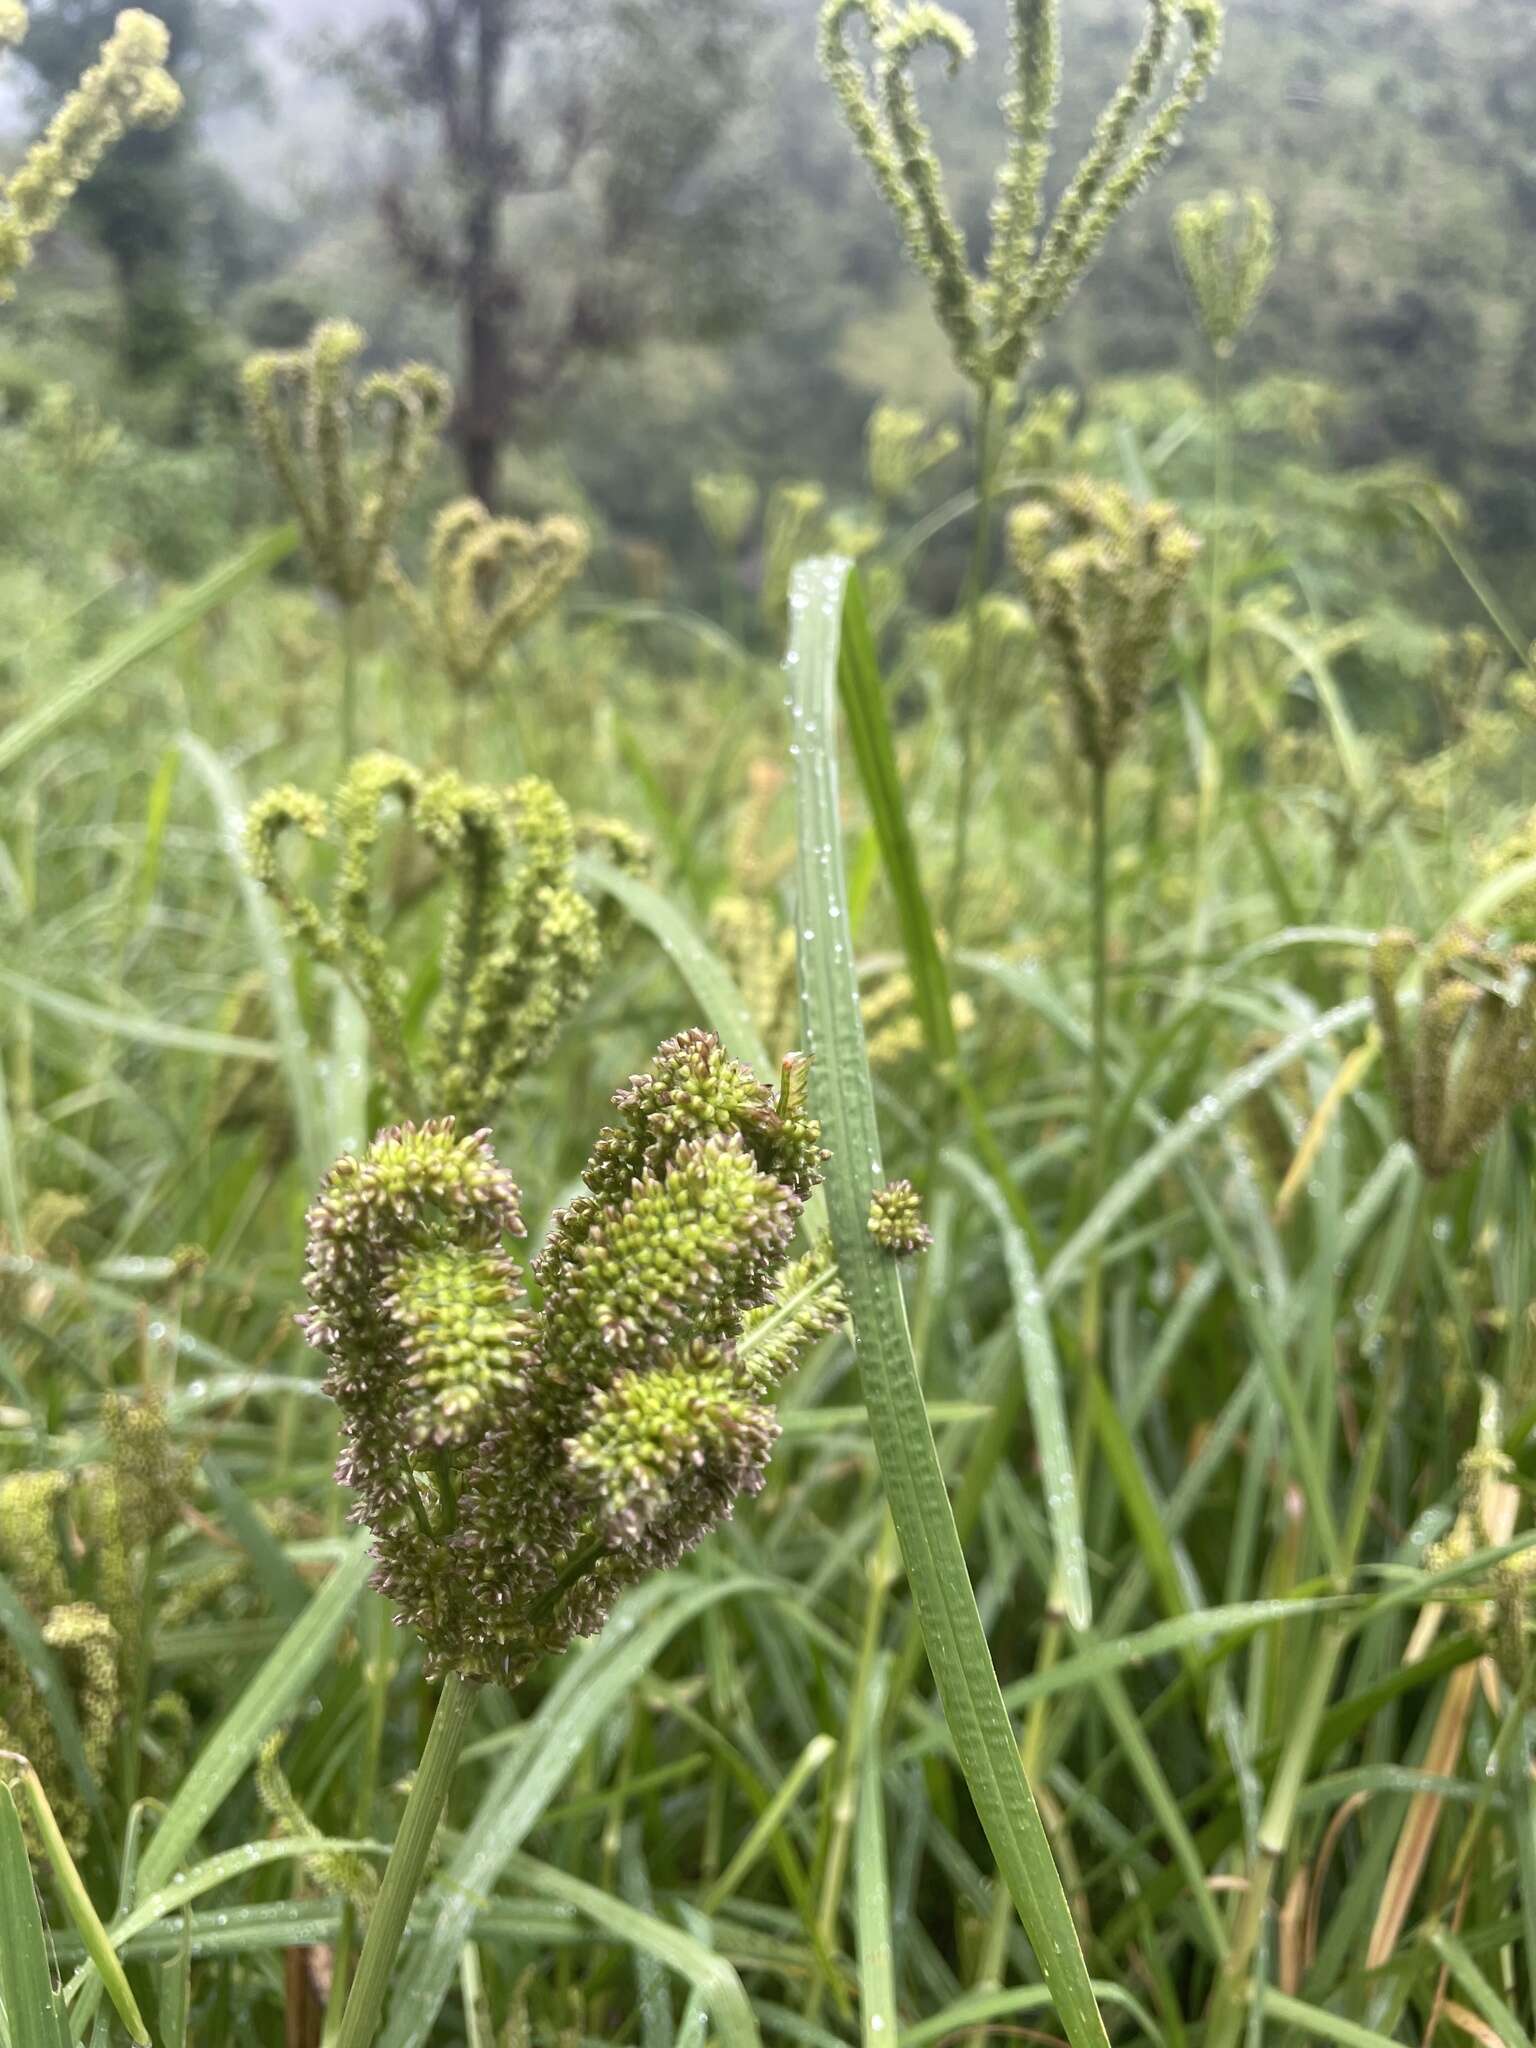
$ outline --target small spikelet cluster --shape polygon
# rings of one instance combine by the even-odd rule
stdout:
[[[1536,1094],[1536,946],[1521,944],[1501,951],[1467,928],[1455,926],[1425,949],[1409,931],[1390,929],[1379,934],[1371,955],[1370,984],[1386,1070],[1404,1131],[1426,1176],[1439,1179],[1467,1165],[1510,1110]],[[1420,1001],[1412,1033],[1407,1030],[1397,994],[1404,976],[1415,961],[1421,965]]]
[[[601,1133],[584,1172],[585,1193],[556,1216],[535,1266],[539,1305],[529,1308],[502,1241],[522,1231],[517,1194],[482,1133],[460,1139],[451,1121],[385,1132],[363,1157],[338,1160],[311,1212],[306,1335],[330,1360],[329,1388],[343,1411],[346,1445],[341,1470],[375,1536],[379,1584],[421,1634],[432,1666],[511,1683],[540,1655],[598,1627],[621,1589],[679,1557],[727,1516],[737,1496],[758,1489],[777,1429],[765,1395],[842,1312],[827,1254],[788,1263],[788,1247],[825,1155],[804,1101],[803,1063],[788,1062],[776,1096],[702,1031],[665,1042],[650,1067],[614,1095],[619,1122]]]
[[[0,1477],[0,1571],[35,1623],[69,1690],[87,1762],[95,1776],[104,1773],[118,1738],[120,1704],[142,1677],[144,1589],[148,1550],[174,1523],[190,1487],[190,1461],[173,1442],[163,1404],[155,1396],[108,1396],[100,1413],[107,1451],[103,1462],[79,1470],[39,1469]],[[25,1755],[38,1773],[71,1850],[83,1845],[89,1819],[60,1746],[50,1705],[12,1641],[0,1638],[0,1747]]]
[[[825,536],[825,491],[815,482],[783,481],[775,485],[769,495],[764,515],[763,565],[759,604],[764,624],[781,639],[787,626],[790,579],[797,562],[821,549]]]
[[[354,382],[354,366],[366,343],[362,330],[348,320],[321,321],[303,348],[261,353],[247,360],[242,375],[247,416],[260,452],[296,512],[317,580],[345,607],[359,605],[371,589],[408,498],[434,448],[451,403],[451,387],[438,371],[417,362]],[[371,423],[378,427],[378,446],[371,456],[360,459],[353,448],[356,426]]]
[[[1216,65],[1222,18],[1216,0],[1148,0],[1146,25],[1123,82],[1099,120],[1092,142],[1046,223],[1044,196],[1059,86],[1059,0],[1010,0],[1012,86],[1003,103],[1009,147],[997,177],[991,211],[992,238],[985,277],[975,277],[912,79],[913,64],[924,52],[937,51],[952,72],[974,54],[974,38],[965,23],[931,0],[824,0],[820,29],[820,59],[856,145],[900,226],[909,256],[927,279],[935,312],[958,367],[979,388],[1018,377],[1044,326],[1060,311],[1114,221],[1166,160]],[[866,26],[872,47],[868,66],[849,48],[848,29],[856,18]],[[1173,57],[1181,23],[1188,43],[1181,60]]]
[[[589,530],[580,520],[560,514],[532,523],[492,515],[478,499],[466,496],[445,506],[433,522],[424,591],[411,584],[392,555],[384,554],[382,578],[406,611],[422,643],[438,659],[453,686],[463,693],[483,689],[502,650],[543,617],[585,566],[592,547]]]
[[[866,429],[867,462],[870,486],[880,504],[892,508],[902,505],[926,473],[948,458],[959,447],[959,436],[951,426],[932,427],[921,411],[883,402],[872,411]]]
[[[483,1131],[460,1136],[451,1118],[383,1131],[360,1159],[346,1154],[333,1165],[309,1214],[306,1283],[312,1306],[301,1320],[307,1338],[331,1362],[326,1388],[341,1410],[345,1440],[337,1476],[358,1495],[353,1516],[373,1528],[380,1567],[376,1582],[431,1643],[450,1636],[461,1596],[458,1569],[446,1541],[453,1528],[456,1488],[493,1419],[512,1410],[526,1388],[533,1332],[506,1239],[523,1235],[519,1190],[497,1162]],[[412,1291],[409,1277],[432,1264],[435,1284]]]
[[[247,820],[247,856],[254,875],[277,901],[293,933],[316,957],[352,980],[367,1015],[382,1068],[401,1112],[416,1108],[418,1095],[473,1123],[493,1120],[526,1069],[546,1056],[566,1018],[592,987],[602,955],[597,913],[574,886],[575,829],[567,807],[547,782],[528,776],[505,788],[469,783],[452,770],[426,776],[396,757],[374,752],[351,764],[329,807],[310,793],[283,785],[253,804]],[[419,1079],[407,1045],[404,980],[377,926],[373,857],[391,804],[399,806],[455,883],[443,941],[440,979]],[[339,865],[330,907],[325,910],[291,880],[282,859],[283,842],[293,834],[339,845]]]
[[[695,510],[716,549],[724,556],[732,557],[739,551],[756,516],[759,500],[758,486],[751,477],[741,472],[731,471],[699,474],[692,479],[692,494]]]
[[[257,1796],[281,1838],[299,1842],[324,1840],[322,1830],[312,1821],[292,1787],[280,1761],[286,1734],[279,1729],[266,1740],[258,1754],[255,1776]],[[305,1872],[322,1891],[347,1899],[364,1924],[378,1894],[378,1877],[372,1866],[354,1851],[319,1848],[304,1858]]]
[[[1198,542],[1166,503],[1139,504],[1121,487],[1082,477],[1060,486],[1053,504],[1036,502],[1020,507],[1009,520],[1009,544],[1037,623],[1066,691],[1082,758],[1099,769],[1108,769],[1130,738],[1168,634],[1175,602],[1198,553]]]
[[[1277,254],[1273,206],[1264,193],[1250,189],[1239,195],[1217,190],[1202,201],[1189,201],[1175,210],[1173,225],[1175,241],[1186,282],[1208,340],[1217,357],[1228,358],[1252,319],[1273,272]]]
[[[931,1232],[923,1221],[920,1197],[909,1180],[897,1179],[876,1190],[871,1197],[868,1225],[869,1235],[879,1247],[897,1258],[911,1257],[930,1247],[933,1241]]]
[[[1501,1548],[1513,1534],[1522,1501],[1518,1469],[1503,1447],[1504,1409],[1501,1387],[1486,1377],[1480,1383],[1477,1441],[1458,1463],[1458,1510],[1450,1530],[1426,1551],[1424,1562],[1432,1572],[1453,1571],[1484,1550]],[[1511,1690],[1519,1695],[1531,1676],[1529,1633],[1532,1589],[1536,1582],[1536,1549],[1527,1547],[1486,1567],[1463,1590],[1475,1588],[1487,1597],[1472,1608],[1469,1618],[1478,1627]]]
[[[15,275],[30,261],[35,242],[56,226],[76,190],[131,128],[165,126],[182,106],[182,93],[165,67],[170,45],[164,23],[137,8],[119,14],[109,40],[15,171],[0,183],[0,299],[13,296]],[[17,0],[7,0],[0,12],[0,45],[16,45],[26,35],[27,13]]]
[[[758,1394],[766,1396],[795,1368],[817,1342],[841,1328],[848,1309],[829,1238],[821,1237],[804,1256],[785,1267],[770,1301],[746,1312],[736,1347],[736,1362]]]

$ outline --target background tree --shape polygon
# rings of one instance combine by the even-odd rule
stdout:
[[[201,154],[198,123],[221,108],[259,95],[262,83],[248,46],[262,15],[254,0],[157,0],[155,10],[172,34],[169,66],[186,99],[184,118],[161,129],[132,133],[83,189],[71,211],[71,227],[90,236],[112,264],[121,306],[120,346],[124,367],[133,375],[164,371],[188,358],[200,329],[201,271],[212,271],[211,287],[239,282],[230,260],[245,238],[228,230],[243,225],[250,210],[225,174]],[[121,9],[121,0],[46,0],[32,9],[30,31],[18,54],[35,75],[40,103],[51,106],[94,59]]]
[[[391,242],[418,288],[453,298],[460,326],[458,441],[470,490],[493,503],[500,446],[599,355],[632,350],[656,334],[724,337],[750,312],[767,272],[773,185],[756,163],[744,113],[759,30],[758,0],[606,0],[578,9],[539,0],[409,0],[360,40],[330,52],[366,109],[397,126],[396,157],[378,195]]]

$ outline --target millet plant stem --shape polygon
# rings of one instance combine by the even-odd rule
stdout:
[[[979,390],[976,426],[977,516],[966,587],[968,629],[967,650],[958,709],[959,766],[954,845],[944,904],[944,920],[950,949],[960,944],[960,920],[966,876],[975,764],[975,719],[981,679],[982,601],[986,588],[991,558],[995,467],[992,429],[995,399],[994,388],[989,382]]]
[[[404,1932],[423,1880],[436,1831],[446,1804],[452,1777],[475,1704],[478,1688],[452,1671],[444,1679],[430,1731],[389,1858],[337,2036],[337,2048],[372,2048]]]
[[[1222,736],[1226,715],[1225,529],[1233,491],[1233,422],[1230,390],[1224,360],[1212,350],[1214,404],[1213,511],[1208,544],[1206,684],[1201,708],[1202,746],[1199,762],[1195,864],[1187,973],[1193,977],[1207,946],[1211,843],[1223,781]]]
[[[344,771],[357,754],[357,607],[352,604],[342,604],[340,627],[342,663],[340,717],[340,737],[341,767]]]
[[[468,768],[470,745],[470,705],[468,692],[462,689],[455,691],[454,732],[452,758],[455,766],[462,772],[467,772]]]
[[[1090,1213],[1104,1194],[1107,1172],[1106,1094],[1108,994],[1109,818],[1108,808],[1109,770],[1107,763],[1095,761],[1091,773],[1091,844],[1090,867],[1091,927],[1091,1045],[1089,1087],[1089,1181],[1086,1211]],[[1100,1265],[1096,1252],[1086,1273],[1083,1323],[1085,1362],[1091,1369],[1098,1359]]]
[[[121,1746],[123,1806],[130,1811],[139,1797],[143,1752],[143,1734],[149,1699],[150,1669],[157,1602],[156,1591],[163,1544],[158,1539],[150,1544],[145,1557],[135,1649],[129,1680],[129,1693],[119,1730]]]
[[[1285,1857],[1299,1796],[1305,1784],[1307,1766],[1344,1645],[1344,1631],[1335,1625],[1326,1629],[1316,1647],[1304,1691],[1266,1801],[1259,1829],[1256,1867],[1249,1871],[1229,1951],[1218,1977],[1204,2048],[1236,2048],[1247,2031],[1249,2001],[1254,1982],[1253,1960],[1260,1944],[1276,1872]]]
[[[352,1829],[360,1839],[370,1835],[382,1755],[389,1694],[394,1665],[393,1634],[387,1600],[371,1589],[365,1591],[358,1613],[358,1636],[366,1674],[367,1700],[363,1753],[355,1790]],[[347,1995],[357,1928],[357,1913],[350,1899],[345,1903],[334,1952],[331,2000],[323,2036],[323,2048],[334,2048]]]

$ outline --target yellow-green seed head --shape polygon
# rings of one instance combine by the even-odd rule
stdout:
[[[867,1228],[875,1243],[894,1257],[911,1257],[932,1245],[932,1234],[923,1221],[920,1198],[910,1182],[900,1178],[873,1192]]]
[[[1033,502],[1016,509],[1009,522],[1010,547],[1037,625],[1068,698],[1081,757],[1100,768],[1108,768],[1127,744],[1164,651],[1177,599],[1198,552],[1198,542],[1167,503],[1138,504],[1124,488],[1079,477],[1061,485],[1053,503]]]
[[[36,241],[57,224],[75,191],[131,128],[163,126],[176,116],[182,104],[181,91],[165,67],[170,48],[168,32],[158,19],[136,8],[119,14],[109,40],[17,168],[0,186],[0,298],[13,294],[15,274],[29,262]],[[14,45],[26,33],[25,9],[8,0],[0,16],[0,44]]]
[[[978,388],[1014,380],[1098,251],[1108,228],[1166,160],[1219,55],[1221,16],[1215,0],[1147,0],[1145,30],[1121,86],[1099,120],[1092,143],[1047,221],[1043,204],[1059,85],[1059,0],[1010,0],[1012,86],[1003,100],[1008,145],[993,188],[991,245],[984,275],[974,275],[914,83],[914,64],[929,51],[941,54],[951,72],[973,55],[974,41],[964,21],[926,0],[823,0],[819,39],[820,60],[856,146],[897,221],[909,258],[927,282],[935,314],[958,367]],[[869,58],[857,55],[848,38],[855,22],[868,34]],[[1174,56],[1182,26],[1186,53]]]
[[[1210,345],[1218,356],[1229,357],[1256,311],[1274,269],[1277,254],[1273,206],[1261,191],[1248,190],[1238,196],[1226,191],[1214,191],[1205,200],[1187,202],[1176,210],[1172,227],[1185,279]]]
[[[1403,1130],[1425,1175],[1438,1179],[1467,1165],[1513,1108],[1536,1096],[1536,947],[1523,944],[1500,948],[1462,926],[1452,926],[1423,951],[1411,933],[1390,929],[1379,934],[1371,954],[1370,985],[1387,1076]],[[1422,981],[1417,1014],[1410,1029],[1398,996],[1399,984],[1414,958],[1422,959]]]
[[[926,416],[914,409],[881,402],[870,415],[866,430],[867,459],[870,486],[877,499],[888,508],[902,505],[925,474],[949,457],[959,445],[959,435],[949,426],[930,427]]]
[[[258,354],[247,361],[241,374],[249,424],[259,449],[298,517],[317,581],[344,605],[357,606],[371,589],[404,508],[446,422],[452,395],[447,379],[423,364],[406,364],[398,372],[372,374],[354,387],[353,370],[366,344],[362,330],[349,320],[321,321],[303,348]],[[360,456],[353,445],[358,428],[372,428],[376,442],[370,453]]]
[[[574,886],[575,832],[568,809],[549,784],[530,776],[506,788],[469,783],[452,770],[425,777],[399,758],[376,752],[354,761],[329,804],[288,786],[270,792],[253,806],[246,825],[247,854],[253,873],[279,904],[291,932],[323,963],[346,971],[360,993],[386,1080],[402,1113],[430,1099],[475,1124],[492,1121],[527,1068],[546,1057],[565,1021],[590,990],[602,960],[598,914]],[[405,979],[383,932],[374,859],[390,810],[410,819],[453,886],[443,936],[439,992],[429,1014],[426,1049],[418,1058],[408,1043]],[[332,898],[324,906],[297,886],[282,863],[283,840],[291,833],[338,844],[339,858]]]
[[[557,514],[535,524],[491,515],[477,499],[464,498],[442,509],[434,523],[425,590],[412,587],[391,555],[384,558],[383,573],[387,585],[406,610],[426,648],[437,658],[456,689],[467,692],[484,687],[501,652],[547,613],[588,562],[591,532],[580,520]]]
[[[601,1134],[584,1174],[586,1193],[556,1216],[536,1266],[540,1302],[527,1306],[505,1240],[521,1231],[517,1191],[481,1134],[460,1138],[450,1120],[384,1132],[364,1154],[335,1163],[310,1214],[307,1336],[330,1360],[327,1385],[342,1411],[346,1443],[340,1470],[374,1535],[379,1584],[420,1632],[432,1666],[512,1682],[541,1654],[599,1626],[619,1591],[700,1541],[761,1478],[776,1432],[765,1394],[840,1314],[841,1302],[824,1252],[790,1266],[787,1247],[824,1157],[795,1062],[773,1095],[705,1033],[692,1031],[661,1046],[650,1068],[613,1097],[621,1121]]]
[[[722,555],[733,556],[738,552],[757,513],[759,493],[755,480],[741,471],[698,474],[691,483],[694,507],[712,542]]]

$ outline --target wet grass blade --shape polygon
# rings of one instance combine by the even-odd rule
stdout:
[[[844,584],[837,663],[838,690],[852,749],[892,893],[913,986],[914,999],[930,1054],[940,1064],[952,1063],[958,1052],[946,969],[940,953],[922,884],[893,749],[882,684],[859,577],[850,571]]]
[[[854,1843],[855,1924],[861,2034],[865,2048],[880,2048],[880,2043],[894,2043],[897,2035],[897,2010],[889,1874],[887,1860],[880,1727],[884,1701],[884,1675],[873,1685],[865,1710],[866,1719]]]
[[[1397,2048],[1392,2037],[1267,1986],[1260,1994],[1260,2003],[1265,2014],[1308,2038],[1339,2044],[1339,2048]],[[1510,2048],[1515,2048],[1515,2037],[1510,2037]]]
[[[287,525],[269,532],[218,567],[188,591],[166,603],[113,641],[98,657],[48,693],[44,700],[0,735],[0,771],[8,767],[47,734],[83,708],[100,691],[141,660],[159,650],[249,582],[261,576],[290,554],[299,540],[296,526]]]
[[[62,2000],[53,1984],[46,1934],[17,1810],[9,1788],[0,1783],[0,2003],[4,2012],[10,2048],[70,2048],[71,2039]]]
[[[273,1047],[266,1041],[183,1026],[129,1009],[106,1007],[6,970],[0,970],[0,986],[44,1013],[89,1030],[164,1049],[257,1063],[271,1063],[275,1057]]]
[[[122,1966],[88,1894],[35,1770],[27,1765],[20,1779],[31,1812],[34,1830],[51,1867],[58,1890],[81,1939],[132,2042],[146,2045],[151,2038]]]
[[[1118,1222],[1174,1162],[1219,1127],[1243,1103],[1261,1090],[1276,1074],[1331,1037],[1369,1023],[1373,1012],[1369,997],[1361,997],[1333,1007],[1232,1074],[1165,1130],[1108,1189],[1104,1196],[1053,1259],[1042,1280],[1048,1300],[1055,1300],[1069,1281],[1075,1277]]]
[[[837,671],[847,564],[820,560],[798,570],[792,594],[791,672],[796,710],[797,872],[801,986],[814,1099],[832,1154],[827,1190],[832,1232],[852,1314],[855,1348],[881,1472],[928,1655],[958,1759],[1004,1880],[1019,1912],[1073,2048],[1103,2048],[1107,2040],[1067,1901],[998,1685],[922,1395],[896,1265],[877,1249],[866,1228],[871,1194],[884,1180],[847,917],[837,756]]]
[[[148,1893],[163,1885],[180,1865],[205,1824],[249,1766],[266,1735],[290,1713],[329,1656],[362,1589],[370,1564],[367,1532],[360,1532],[349,1544],[343,1561],[268,1657],[222,1723],[214,1731],[180,1786],[140,1863],[140,1887]]]
[[[571,1905],[604,1932],[667,1965],[690,1983],[707,2013],[712,2037],[723,2048],[755,2048],[761,2037],[740,1980],[731,1964],[685,1933],[608,1892],[520,1853],[509,1863],[509,1873],[536,1896]]]
[[[1470,2008],[1486,2021],[1505,2048],[1532,2048],[1531,2036],[1499,1992],[1480,1968],[1460,1938],[1446,1929],[1432,1929],[1426,1936],[1429,1945],[1448,1969]]]
[[[1092,1620],[1092,1602],[1075,1467],[1061,1373],[1048,1314],[1030,1248],[995,1183],[965,1154],[949,1150],[943,1157],[944,1166],[976,1197],[991,1219],[1002,1243],[1012,1302],[1016,1338],[1041,1467],[1048,1523],[1052,1533],[1055,1563],[1068,1620],[1076,1631],[1086,1628]]]
[[[210,1453],[204,1457],[203,1470],[222,1516],[250,1560],[254,1575],[276,1612],[286,1624],[298,1621],[308,1603],[308,1592],[281,1545],[220,1460]]]

